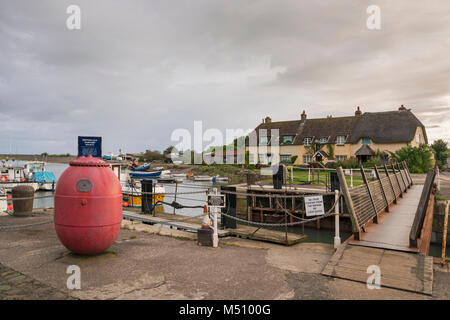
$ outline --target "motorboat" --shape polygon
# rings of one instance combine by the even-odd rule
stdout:
[[[28,185],[33,187],[34,191],[37,191],[39,188],[39,183],[32,181],[33,173],[24,169],[26,167],[9,164],[4,163],[0,167],[0,188],[6,189],[6,192],[11,192],[14,187],[21,185]]]

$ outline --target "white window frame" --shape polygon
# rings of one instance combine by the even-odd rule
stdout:
[[[306,146],[310,146],[312,141],[312,138],[310,137],[305,137],[304,140],[304,145]]]
[[[269,137],[267,136],[260,136],[259,139],[259,145],[268,145],[269,143]],[[264,142],[262,141],[264,137],[265,140],[266,138],[266,142]]]
[[[322,137],[324,138],[320,138],[319,141],[319,142],[325,144],[323,143],[327,143],[329,138],[327,137]]]
[[[419,132],[416,136],[416,143],[419,143],[419,145],[421,141],[421,137]]]
[[[303,155],[303,163],[306,163],[304,164],[312,162],[312,156],[308,155]]]
[[[258,154],[258,163],[265,163],[265,158],[266,160],[265,156],[267,155],[263,154]]]
[[[347,157],[346,155],[336,155],[336,162],[343,161],[345,161]],[[340,159],[342,160],[339,160]]]
[[[336,144],[339,145],[345,145],[346,139],[347,138],[343,135],[338,135],[336,139]]]
[[[286,162],[286,161],[290,163],[292,156],[293,155],[287,154],[281,154],[280,157],[280,162],[284,162],[282,161]],[[283,158],[286,158],[287,156],[287,160],[283,160]]]

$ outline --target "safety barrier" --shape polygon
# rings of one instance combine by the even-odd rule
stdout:
[[[364,184],[355,188],[348,188],[344,173],[342,167],[338,167],[337,171],[343,194],[352,223],[352,229],[355,239],[360,239],[360,232],[368,222],[378,223],[378,215],[384,211],[388,212],[390,204],[396,203],[398,198],[403,196],[403,195],[413,183],[406,163],[402,162],[383,166],[381,172],[379,167],[374,167],[373,170],[375,177],[375,181],[368,181],[365,170],[362,165],[360,169]]]
[[[420,238],[425,219],[429,205],[430,197],[433,191],[434,182],[436,175],[436,169],[430,169],[427,174],[420,200],[419,205],[416,211],[414,221],[410,233],[410,237],[409,241],[410,243],[410,247],[418,247],[418,239]]]

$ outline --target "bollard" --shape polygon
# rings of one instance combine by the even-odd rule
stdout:
[[[31,216],[33,209],[34,195],[35,191],[33,187],[29,185],[20,185],[12,188],[12,199],[14,211],[14,216]]]
[[[340,221],[339,220],[339,191],[337,190],[335,190],[335,204],[336,202],[335,209],[335,231],[334,244],[334,248],[337,249],[341,244],[340,234],[339,225]]]

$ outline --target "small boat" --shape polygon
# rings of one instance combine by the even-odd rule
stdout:
[[[4,164],[0,166],[0,188],[6,189],[6,192],[11,192],[14,187],[21,185],[28,185],[33,187],[34,191],[38,191],[40,185],[32,180],[33,173],[25,169],[25,167],[9,165],[8,164]]]
[[[149,169],[150,169],[151,165],[152,164],[145,164],[143,165],[132,169],[132,171],[145,171]]]
[[[128,207],[136,207],[138,208],[142,206],[142,199],[141,188],[139,187],[139,183],[138,186],[127,184],[122,186],[122,196],[123,194],[122,202],[123,206]],[[152,195],[152,204],[153,206],[162,204],[158,201],[164,201],[165,194],[165,190],[164,185],[156,184],[154,190],[155,194]]]
[[[55,189],[57,179],[53,172],[45,171],[41,171],[39,172],[35,172],[33,175],[33,181],[39,183],[39,190],[52,191],[56,190]]]
[[[50,191],[54,191],[55,189],[57,179],[53,172],[49,171],[46,171],[46,163],[41,161],[34,161],[25,163],[24,167],[24,171],[26,175],[31,176],[31,181],[36,182],[40,185],[37,187],[41,190]]]
[[[194,181],[212,181],[213,177],[208,176],[204,176],[200,175],[198,176],[194,176]]]
[[[129,172],[129,176],[133,178],[157,178],[161,176],[162,171],[151,171],[153,172],[140,171],[136,172],[132,171],[133,172]]]
[[[214,182],[228,182],[229,180],[229,178],[227,177],[215,176],[217,177],[213,177],[212,180]]]
[[[185,173],[173,173],[172,176],[178,178],[186,178],[187,174]]]

